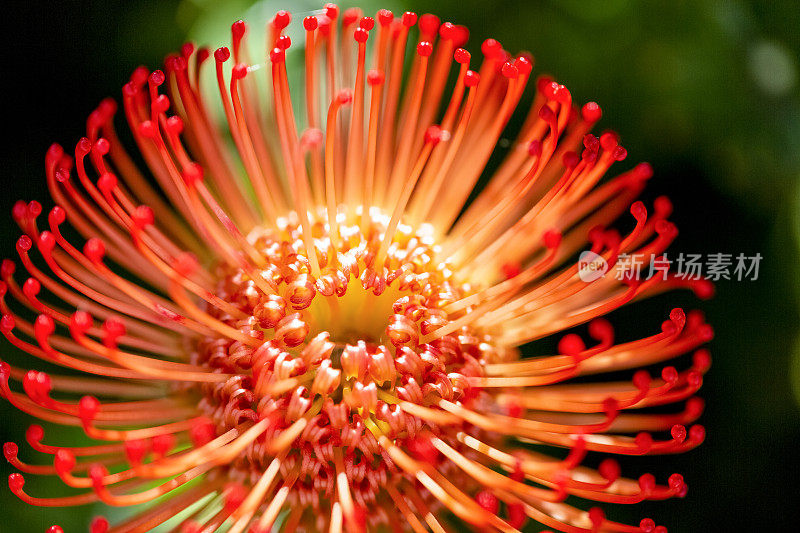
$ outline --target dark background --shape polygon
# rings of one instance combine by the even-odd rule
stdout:
[[[800,469],[800,416],[800,355],[796,344],[798,272],[800,121],[797,74],[800,45],[800,11],[793,0],[766,2],[694,0],[665,2],[605,1],[505,1],[443,0],[428,3],[410,0],[389,5],[395,10],[429,11],[470,28],[473,52],[487,35],[497,38],[510,50],[532,50],[539,72],[555,72],[579,102],[597,100],[605,110],[601,127],[619,130],[632,161],[649,160],[657,170],[646,197],[667,193],[677,207],[673,218],[682,232],[671,252],[763,254],[759,280],[718,283],[716,299],[702,305],[717,333],[710,347],[715,361],[705,383],[707,441],[701,448],[682,457],[650,460],[656,471],[682,471],[690,487],[688,498],[612,513],[612,517],[653,516],[675,531],[796,531],[800,513],[796,487]],[[139,64],[155,67],[189,35],[205,35],[211,23],[222,35],[244,1],[227,2],[221,15],[209,0],[145,2],[67,1],[50,4],[39,2],[6,2],[0,12],[3,21],[0,90],[3,138],[0,152],[0,255],[12,257],[17,234],[9,213],[15,199],[38,199],[48,206],[43,170],[44,152],[54,140],[72,146],[84,130],[85,117],[105,95],[116,96],[131,70]],[[7,489],[0,489],[0,531],[38,532],[57,522],[68,531],[84,531],[91,509],[42,510],[19,503]],[[29,421],[4,402],[0,404],[0,439],[20,441]],[[650,328],[663,315],[635,312],[623,316]],[[58,484],[34,483],[37,495],[58,495]],[[661,310],[686,302],[678,297],[649,306]],[[292,0],[269,7],[292,9]],[[4,359],[11,349],[5,342],[0,353]],[[367,13],[383,5],[370,4]],[[3,464],[2,476],[12,471]]]

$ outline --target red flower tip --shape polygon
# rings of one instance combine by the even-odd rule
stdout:
[[[473,87],[477,86],[480,80],[480,76],[478,73],[471,70],[468,70],[465,75],[465,79],[464,82],[466,87]]]
[[[92,237],[85,243],[83,251],[87,258],[95,264],[102,262],[105,255],[105,244],[100,238]]]
[[[488,490],[484,490],[477,493],[475,497],[476,502],[481,506],[484,510],[493,515],[497,515],[499,511],[499,501],[497,497]]]
[[[12,462],[17,458],[18,452],[18,445],[13,442],[6,442],[3,446],[3,453],[7,461]]]
[[[176,271],[182,276],[189,277],[195,273],[199,267],[199,263],[196,257],[192,254],[187,252],[183,252],[176,257],[174,267]]]
[[[598,471],[603,478],[610,484],[611,484],[619,478],[621,474],[621,470],[618,462],[611,458],[604,459],[599,465]]]
[[[19,494],[22,490],[25,484],[25,480],[23,476],[19,473],[13,473],[9,475],[8,480],[10,490],[16,494]]]
[[[49,315],[41,314],[35,319],[34,326],[35,334],[37,338],[42,337],[46,337],[52,334],[55,330],[55,324],[52,318]]]
[[[481,46],[481,50],[483,54],[487,60],[495,60],[501,58],[503,54],[502,46],[497,40],[489,38],[484,41]]]
[[[501,271],[506,279],[511,279],[519,275],[521,271],[521,267],[519,263],[504,263],[501,267]]]
[[[369,36],[368,30],[362,27],[358,27],[354,32],[354,38],[357,42],[361,43],[365,43]]]
[[[591,507],[588,512],[588,516],[592,524],[594,529],[600,528],[605,520],[605,515],[602,509],[598,507]]]
[[[152,208],[146,205],[139,205],[134,211],[132,215],[132,219],[134,223],[139,229],[143,229],[148,226],[154,224],[155,216]]]
[[[417,14],[413,12],[407,11],[401,16],[402,23],[405,27],[409,28],[413,26],[417,23],[418,18]]]
[[[503,76],[509,79],[516,79],[519,75],[519,70],[515,64],[509,61],[507,61],[502,65],[501,72]]]
[[[367,81],[370,86],[375,86],[383,84],[385,80],[385,75],[382,71],[375,69],[371,69],[367,75]]]
[[[557,348],[558,353],[562,355],[575,356],[586,349],[584,341],[577,334],[571,333],[564,336],[559,340]]]
[[[585,104],[581,109],[581,116],[584,121],[588,123],[592,124],[600,120],[602,116],[602,111],[599,105],[595,102],[590,102]]]
[[[44,431],[43,427],[37,424],[31,424],[26,431],[26,442],[34,448],[36,444],[40,443],[44,436]]]
[[[190,437],[193,444],[196,448],[205,445],[216,437],[215,429],[213,424],[208,418],[200,418],[192,421],[190,429]]]
[[[223,46],[215,50],[214,55],[215,60],[219,63],[223,63],[227,61],[230,57],[230,52],[228,48]]]
[[[699,372],[705,372],[710,368],[711,364],[711,359],[710,352],[706,349],[698,349],[693,355],[693,368]]]
[[[649,518],[645,518],[640,521],[640,530],[644,533],[653,533],[656,526],[655,522]]]
[[[281,35],[276,42],[276,46],[282,50],[286,50],[290,48],[292,43],[291,38],[287,35]]]
[[[105,517],[99,516],[93,519],[90,525],[90,533],[106,533],[109,529],[109,522]]]
[[[124,445],[126,457],[128,461],[131,465],[137,465],[141,463],[148,451],[148,445],[147,441],[140,439],[126,441]]]
[[[55,454],[54,461],[54,466],[58,474],[63,476],[70,473],[76,465],[76,459],[74,455],[71,451],[64,449],[58,449]]]
[[[606,151],[612,151],[618,146],[619,142],[619,136],[615,132],[607,131],[601,135],[600,139],[601,147]]]
[[[275,15],[272,20],[272,24],[276,29],[281,30],[285,28],[290,24],[291,20],[291,15],[288,11],[280,10]]]
[[[652,493],[656,486],[656,481],[654,476],[650,473],[646,473],[639,477],[638,482],[640,489],[645,496],[648,496]]]
[[[169,134],[173,136],[178,136],[182,133],[184,129],[184,125],[183,121],[179,116],[175,115],[170,117],[166,121],[166,129]]]
[[[176,441],[174,435],[170,433],[153,436],[152,441],[152,449],[154,454],[158,457],[166,456],[176,445]]]
[[[47,533],[64,533],[64,531],[61,527],[57,525],[54,525],[49,528],[48,527]]]
[[[418,437],[408,441],[407,446],[408,448],[416,458],[429,464],[434,465],[438,463],[439,453],[428,438]]]
[[[416,48],[418,54],[423,57],[428,57],[432,54],[433,48],[432,44],[427,41],[421,41]]]
[[[23,388],[27,395],[33,400],[38,403],[43,403],[48,399],[52,389],[52,385],[51,380],[48,374],[30,369],[23,377]]]
[[[280,48],[276,47],[271,50],[270,55],[270,59],[272,63],[280,63],[285,61],[285,51]]]
[[[516,58],[514,62],[521,75],[526,76],[530,74],[533,68],[533,64],[528,58],[527,56],[521,55]]]
[[[225,501],[224,506],[227,511],[231,512],[237,509],[243,502],[249,491],[243,486],[237,483],[229,483],[226,487],[224,499]]]
[[[117,177],[113,174],[109,172],[106,172],[98,178],[97,187],[104,193],[109,194],[113,192],[118,186],[118,181]]]
[[[318,20],[316,16],[308,16],[303,19],[303,26],[306,31],[313,31],[317,29],[318,25]]]
[[[681,443],[685,440],[687,436],[687,431],[684,425],[675,424],[671,429],[670,432],[672,438],[677,442]]]
[[[650,451],[652,447],[653,441],[652,435],[646,432],[641,432],[636,435],[634,441],[638,448],[639,453],[644,454]]]
[[[462,48],[457,48],[454,53],[454,60],[461,64],[468,64],[471,57],[470,53],[466,50]]]
[[[18,238],[16,246],[17,250],[21,252],[27,252],[31,249],[32,245],[32,241],[29,236],[23,235]]]
[[[575,168],[579,164],[580,160],[580,156],[576,152],[572,151],[566,151],[562,157],[562,163],[566,169],[571,170]],[[544,107],[541,109],[548,109],[550,108]]]
[[[392,11],[385,9],[381,9],[377,12],[377,16],[379,24],[383,26],[387,26],[392,23],[394,19],[394,15]]]
[[[351,89],[343,89],[338,92],[336,97],[339,104],[343,106],[348,104],[351,102],[353,95]]]
[[[231,26],[231,30],[232,36],[234,41],[240,40],[245,34],[247,29],[246,24],[243,20],[236,20]],[[278,16],[276,13],[276,19]]]
[[[66,213],[64,209],[59,206],[54,206],[51,210],[48,216],[49,221],[52,225],[57,226],[63,223],[66,219]]]
[[[245,78],[248,72],[247,65],[242,63],[237,63],[232,69],[231,73],[232,79],[237,80]]]
[[[165,82],[165,76],[162,70],[154,70],[150,75],[147,82],[155,86],[159,86]]]
[[[70,330],[75,334],[79,336],[85,334],[86,330],[92,327],[93,323],[92,315],[85,311],[79,310],[74,312],[71,318],[70,325]],[[50,330],[48,334],[51,334],[54,329],[54,328]],[[37,324],[39,320],[37,317]]]
[[[522,527],[528,519],[523,504],[519,503],[513,503],[507,505],[508,514],[507,519],[508,524],[513,528],[517,529],[521,529]]]
[[[424,14],[419,17],[419,24],[420,32],[423,38],[432,38],[435,36],[440,25],[440,19],[436,15],[430,14]]]
[[[543,241],[546,248],[553,250],[559,247],[561,243],[562,237],[562,233],[558,230],[552,229],[545,232],[543,236]]]
[[[435,146],[440,142],[446,138],[446,132],[436,125],[432,125],[427,128],[425,135],[425,143]]]
[[[361,18],[359,22],[359,28],[368,31],[372,30],[374,28],[375,22],[374,18],[367,16]]]
[[[329,3],[324,6],[326,16],[331,20],[335,20],[338,16],[339,12],[339,7],[335,4]]]
[[[80,400],[78,405],[79,411],[79,416],[84,423],[94,420],[100,408],[100,403],[98,399],[92,396],[83,396]]]
[[[101,464],[97,463],[91,465],[88,470],[88,474],[91,479],[93,484],[96,489],[105,486],[105,482],[104,478],[108,475],[108,471],[106,467]]]

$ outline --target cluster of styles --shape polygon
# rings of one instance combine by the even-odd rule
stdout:
[[[631,526],[611,520],[595,502],[623,504],[685,496],[683,476],[624,475],[614,455],[674,454],[695,447],[704,440],[698,391],[711,359],[702,345],[713,336],[701,313],[676,309],[641,338],[618,343],[605,315],[628,303],[682,287],[710,297],[710,283],[674,277],[580,280],[577,254],[588,249],[612,265],[622,253],[658,259],[676,236],[669,200],[660,197],[651,211],[635,199],[653,172],[646,162],[609,177],[608,168],[627,157],[616,133],[590,134],[602,111],[595,102],[576,107],[567,88],[546,76],[533,79],[530,54],[509,55],[496,40],[484,40],[477,63],[465,48],[468,30],[429,15],[378,13],[374,18],[330,4],[302,21],[297,66],[305,85],[289,88],[290,14],[279,11],[267,26],[268,56],[251,63],[243,21],[232,25],[232,49],[186,46],[166,59],[164,70],[137,69],[122,89],[121,109],[139,153],[132,157],[115,132],[116,102],[106,99],[88,118],[86,134],[71,151],[54,144],[46,155],[46,178],[55,206],[45,213],[38,202],[17,202],[12,215],[24,234],[17,240],[17,259],[1,263],[0,331],[11,344],[44,362],[47,372],[0,363],[0,394],[19,409],[48,423],[81,427],[92,444],[66,446],[36,424],[27,431],[28,451],[6,442],[4,456],[19,472],[9,476],[10,491],[34,506],[77,506],[99,501],[111,506],[143,505],[118,525],[96,516],[90,532],[147,532],[165,523],[180,532],[359,531],[443,531],[461,521],[479,530],[513,532],[532,522],[563,532],[666,532],[649,517]],[[484,170],[528,86],[535,95],[517,136],[490,176]],[[41,498],[25,487],[25,474],[56,476],[73,489],[70,496]],[[555,334],[554,352],[522,359],[519,346]],[[615,372],[614,381],[573,378]]]

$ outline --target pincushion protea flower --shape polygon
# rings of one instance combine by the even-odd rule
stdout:
[[[625,504],[683,496],[687,487],[678,473],[659,484],[650,473],[629,480],[612,457],[591,468],[582,464],[587,453],[631,455],[677,453],[700,444],[705,431],[693,423],[703,408],[696,394],[710,360],[702,348],[682,370],[666,365],[657,379],[642,369],[693,351],[712,336],[701,315],[675,309],[654,335],[618,344],[604,315],[627,303],[682,286],[707,297],[709,284],[670,277],[598,276],[583,282],[576,254],[587,245],[611,267],[620,253],[658,259],[676,235],[667,199],[659,199],[651,215],[635,198],[652,172],[646,163],[606,180],[607,169],[627,156],[614,133],[589,134],[602,112],[594,102],[576,109],[566,87],[540,76],[531,110],[506,158],[473,199],[472,192],[531,77],[533,59],[525,53],[512,58],[494,39],[483,42],[480,69],[471,71],[466,29],[427,15],[378,13],[376,19],[331,5],[305,19],[305,100],[294,110],[285,61],[290,15],[280,11],[268,25],[269,61],[250,65],[243,22],[234,23],[232,46],[211,52],[188,45],[167,59],[164,71],[138,68],[123,89],[123,113],[157,190],[114,133],[115,102],[107,99],[89,116],[86,135],[70,154],[55,144],[46,155],[46,176],[56,206],[43,218],[39,202],[17,203],[12,214],[23,232],[16,249],[28,276],[21,284],[13,260],[2,263],[2,333],[12,344],[49,364],[71,369],[59,375],[1,365],[2,395],[18,408],[44,421],[81,427],[96,444],[72,447],[47,442],[42,426],[31,425],[26,440],[35,451],[52,456],[51,465],[22,462],[15,443],[5,443],[5,456],[20,472],[58,476],[76,495],[42,498],[28,494],[22,473],[10,474],[9,488],[26,503],[66,507],[100,501],[112,506],[133,506],[168,495],[118,526],[96,517],[90,531],[149,531],[189,508],[173,523],[178,531],[265,532],[278,525],[285,531],[441,530],[456,518],[481,530],[517,531],[530,519],[558,531],[666,531],[649,518],[631,526],[608,520],[600,507],[574,508],[565,498]],[[588,322],[589,345],[574,331],[561,336],[556,354],[520,359],[518,346]],[[215,68],[226,124],[216,124],[200,73]],[[572,380],[581,376],[629,370],[628,381]],[[609,226],[628,209],[636,225],[623,235]],[[672,414],[645,408],[683,402]],[[543,452],[556,447],[569,450],[556,459]]]

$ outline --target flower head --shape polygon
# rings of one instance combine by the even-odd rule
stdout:
[[[627,157],[616,133],[589,134],[602,113],[596,103],[576,107],[567,88],[544,75],[535,81],[536,95],[519,134],[484,186],[475,187],[532,78],[533,57],[510,55],[492,38],[483,43],[480,62],[463,49],[468,30],[431,16],[380,10],[375,18],[331,5],[305,19],[305,85],[289,88],[286,56],[291,15],[279,11],[268,25],[269,58],[251,64],[243,21],[232,26],[232,47],[212,51],[187,44],[159,70],[137,69],[123,89],[121,105],[139,154],[128,153],[115,130],[116,103],[106,99],[88,118],[86,135],[70,153],[55,144],[46,155],[46,175],[55,205],[45,217],[39,202],[17,203],[12,214],[23,232],[16,245],[20,263],[2,262],[0,330],[11,343],[60,371],[23,370],[0,362],[0,388],[7,401],[46,422],[80,426],[95,443],[77,448],[50,442],[41,426],[30,426],[27,442],[53,464],[24,463],[14,442],[4,446],[6,459],[24,473],[56,475],[78,495],[42,498],[27,493],[22,473],[9,476],[11,491],[33,505],[66,506],[96,502],[129,507],[170,495],[114,527],[114,531],[148,531],[180,514],[180,531],[270,531],[276,523],[287,530],[442,529],[453,516],[482,530],[515,531],[531,519],[558,531],[665,531],[648,518],[631,527],[606,518],[601,507],[573,507],[565,498],[626,504],[686,495],[686,484],[678,473],[659,483],[650,473],[631,480],[609,456],[594,469],[583,465],[586,454],[631,455],[676,453],[701,443],[703,427],[691,426],[703,408],[696,394],[710,360],[703,348],[680,370],[664,362],[696,349],[712,336],[701,314],[674,309],[658,330],[638,340],[616,343],[606,314],[634,300],[684,286],[708,297],[710,285],[665,274],[647,278],[587,274],[575,256],[588,247],[595,265],[613,268],[622,253],[658,260],[676,235],[667,199],[658,199],[651,214],[636,198],[652,171],[645,163],[608,178],[609,167]],[[558,335],[556,354],[520,359],[519,345]],[[621,233],[611,226],[629,210],[634,229]],[[615,371],[614,382],[573,378]],[[213,69],[217,87],[204,87],[203,73]],[[106,532],[109,522],[97,517],[90,531]],[[671,414],[647,408],[680,402]],[[223,121],[215,120],[212,99],[221,101]],[[545,452],[555,446],[569,451],[556,459]],[[660,368],[657,378],[640,367]],[[589,343],[579,334],[587,323]]]

